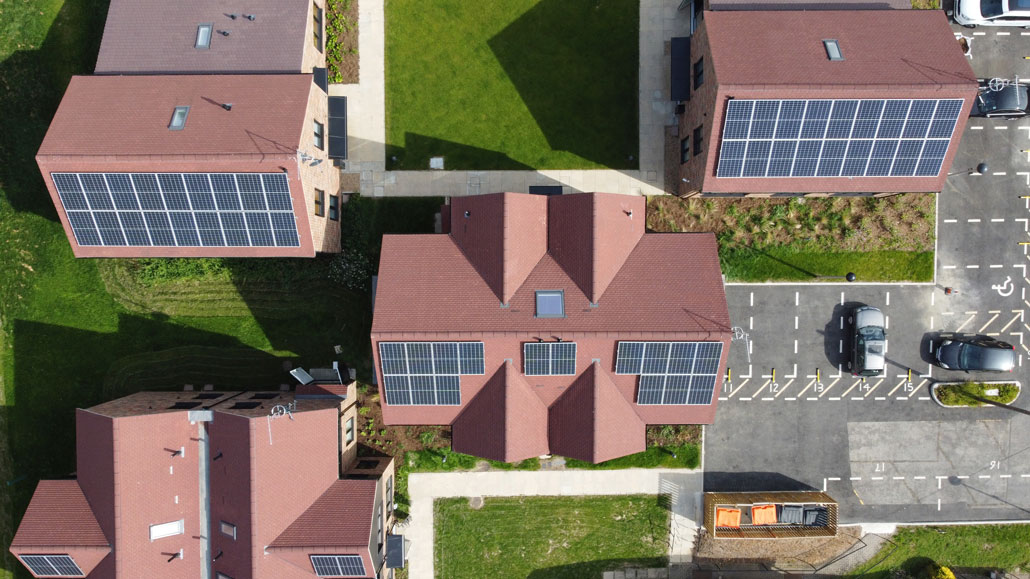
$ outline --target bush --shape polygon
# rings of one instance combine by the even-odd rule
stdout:
[[[147,258],[137,259],[130,269],[140,285],[153,286],[163,283],[183,281],[195,281],[216,278],[228,280],[231,272],[222,258]]]
[[[1003,404],[1008,404],[1015,400],[1019,393],[1019,388],[1014,384],[986,384],[978,382],[968,381],[961,384],[956,384],[937,386],[936,394],[939,401],[946,406],[960,406],[977,407],[986,405],[980,400],[984,399]],[[996,388],[1000,391],[998,396],[989,396],[985,394],[986,390]]]
[[[925,574],[929,579],[956,579],[955,575],[948,567],[939,565],[935,563],[931,563],[926,569]]]
[[[348,247],[332,257],[329,266],[329,278],[349,289],[362,292],[370,291],[371,281],[374,271],[371,261],[366,253],[355,247]]]

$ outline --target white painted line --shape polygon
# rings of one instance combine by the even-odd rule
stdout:
[[[816,397],[806,397],[806,400],[811,401],[816,401],[820,398]]]
[[[794,329],[797,330],[798,328],[798,324],[799,318],[800,317],[796,316],[794,318]]]
[[[797,354],[798,352],[798,340],[795,339],[794,342],[794,354]]]
[[[985,128],[982,126],[971,126],[970,129],[973,130],[982,130]]]
[[[753,307],[754,303],[754,291],[750,292],[750,306]]]
[[[895,398],[898,400],[907,400],[910,398],[903,396],[899,396]]]
[[[966,268],[969,269],[977,269],[981,267],[978,265],[966,265]]]
[[[763,401],[772,401],[776,399],[773,397],[764,397],[760,399]]]
[[[996,176],[1002,176],[1006,175],[1006,172],[993,172],[992,174]]]
[[[913,476],[914,480],[925,480],[926,478],[926,476]]]
[[[727,397],[719,397],[718,400],[721,401],[725,401],[730,399]]]
[[[844,305],[845,294],[842,290],[840,300],[840,305]]]
[[[842,479],[839,477],[830,477],[826,480],[833,481],[839,481]]]
[[[743,397],[738,400],[745,401],[750,401],[753,399],[750,397]]]
[[[783,400],[790,401],[795,401],[798,399],[795,397],[788,397]]]
[[[891,478],[893,479],[891,480],[903,480],[906,478],[903,476],[896,476]]]
[[[799,304],[799,293],[797,290],[795,293],[795,306],[798,306]]]
[[[874,400],[881,401],[886,400],[886,397],[874,397]]]
[[[1003,222],[1006,220],[1003,218],[992,218],[991,221],[993,223]]]
[[[999,475],[999,478],[1008,479],[1006,478],[1010,478],[1013,476],[1010,474],[1002,474],[1004,475]]]
[[[1010,32],[997,32],[995,33],[999,36],[1006,36],[1010,35]]]
[[[959,475],[955,478],[962,479],[966,479],[971,478],[967,475]]]
[[[926,401],[932,399],[929,397],[918,397],[918,400]]]
[[[1008,126],[1001,125],[999,126],[995,126],[994,129],[997,130],[1007,130],[1008,128]]]
[[[937,500],[937,510],[940,511],[941,509],[941,500],[939,497]]]
[[[1022,474],[1021,473],[1020,478],[1030,478],[1030,474]]]
[[[849,480],[854,481],[858,481],[862,480],[862,477],[850,477]]]
[[[1021,32],[1020,35],[1023,36],[1030,36],[1030,32]]]
[[[991,475],[979,475],[978,478],[981,479],[990,479],[991,477]]]
[[[957,219],[946,219],[945,218],[944,223],[957,223]]]
[[[953,265],[946,265],[941,267],[943,268],[941,269],[956,269],[957,266]]]
[[[829,400],[834,401],[838,401],[842,399],[839,397],[830,397]]]
[[[871,477],[871,480],[884,480],[884,477]]]
[[[981,222],[981,219],[979,218],[971,218],[967,219],[967,222],[972,223],[977,223]]]
[[[992,269],[997,268],[1001,268],[1004,266],[1000,264],[992,264],[988,267]]]
[[[866,398],[862,397],[851,397],[851,400],[863,400]]]
[[[973,35],[976,36],[982,36],[986,35],[986,32],[974,32]]]
[[[890,292],[888,291],[885,296],[885,305],[890,305]]]
[[[749,330],[753,330],[753,316],[750,316],[749,319]]]

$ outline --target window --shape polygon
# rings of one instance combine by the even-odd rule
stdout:
[[[174,108],[172,117],[168,127],[171,130],[181,130],[184,128],[188,115],[190,107],[188,106],[178,106]]]
[[[576,375],[576,357],[577,347],[575,342],[530,342],[524,344],[524,374],[528,376],[567,375]]]
[[[330,195],[329,210],[329,219],[336,221],[340,220],[339,219],[339,195]]]
[[[83,576],[83,572],[69,555],[62,554],[60,555],[19,555],[20,560],[38,577]]]
[[[353,442],[355,437],[354,432],[354,417],[347,419],[345,426],[345,440],[348,445]]]
[[[387,511],[392,513],[393,509],[393,477],[392,475],[388,478],[386,487],[387,505]]]
[[[824,46],[829,60],[834,61],[843,61],[844,59],[843,55],[837,40],[835,39],[827,39],[823,40]]]
[[[224,522],[226,521],[221,521],[220,526],[220,530],[223,535],[230,537],[235,540],[236,538],[236,526],[230,523]]]
[[[198,27],[196,36],[195,49],[209,49],[213,25],[211,24],[200,24]]]
[[[223,573],[217,571],[216,575],[216,579],[233,579],[232,577]]]
[[[690,138],[683,138],[680,142],[680,151],[681,163],[686,163],[690,158]]]
[[[362,559],[359,555],[311,555],[310,559],[316,574],[321,577],[331,577],[349,576],[365,577],[365,571]]]
[[[697,60],[694,64],[693,70],[694,76],[693,88],[696,89],[700,87],[703,83],[704,77],[704,72],[703,57]]]
[[[316,188],[314,199],[314,211],[315,215],[321,217],[325,215],[325,191]]]
[[[324,150],[324,125],[318,121],[313,121],[314,146],[320,150]]]
[[[383,549],[385,541],[384,533],[383,518],[383,507],[381,503],[377,508],[377,526],[378,546],[380,551]]]
[[[563,290],[540,290],[536,292],[536,318],[557,317],[565,317],[564,310]]]
[[[184,530],[184,520],[179,520],[160,524],[150,525],[150,540],[152,541],[163,538],[176,535],[183,534]]]
[[[323,10],[317,3],[313,3],[313,37],[314,45],[319,52],[322,52],[323,48]]]
[[[695,156],[699,154],[703,151],[703,125],[695,128],[693,132],[693,138],[694,154]]]

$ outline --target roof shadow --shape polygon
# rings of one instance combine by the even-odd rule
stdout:
[[[542,0],[488,41],[488,45],[516,88],[552,149],[571,152],[591,162],[613,169],[638,169],[638,140],[639,10],[634,2],[597,2],[560,0]]]
[[[408,132],[405,136],[403,147],[390,144],[386,145],[387,170],[430,170],[429,161],[434,157],[444,157],[444,170],[450,167],[476,167],[476,170],[521,170],[530,171],[534,169],[514,159],[502,152],[492,151],[473,146]],[[411,163],[422,163],[422,167],[413,167]]]
[[[0,92],[0,143],[0,187],[5,193],[8,201],[16,211],[32,213],[56,222],[57,213],[35,162],[35,157],[72,75],[93,72],[107,13],[108,0],[66,0],[51,25],[45,39],[36,50],[17,50],[0,64],[0,74],[4,87]]]

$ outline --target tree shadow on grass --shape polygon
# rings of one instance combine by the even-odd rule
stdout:
[[[56,221],[56,212],[35,162],[35,156],[72,75],[88,73],[93,70],[107,14],[108,0],[66,0],[38,49],[16,51],[0,64],[0,151],[0,187],[6,195],[8,201],[16,211],[29,212]],[[17,7],[4,10],[18,12]]]
[[[513,83],[552,149],[571,152],[589,161],[614,169],[638,169],[638,140],[639,13],[636,2],[598,2],[594,0],[542,0],[487,42],[490,48]]]

